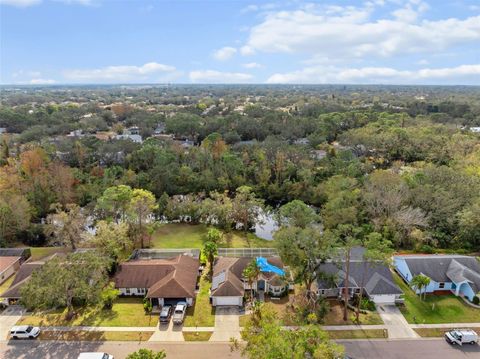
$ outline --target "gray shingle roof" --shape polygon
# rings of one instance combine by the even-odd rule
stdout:
[[[348,287],[360,287],[363,278],[364,288],[368,295],[394,294],[402,294],[401,289],[395,284],[391,273],[389,269],[386,265],[379,263],[366,262],[355,260],[350,262],[350,266],[348,283]],[[334,284],[324,279],[318,280],[317,284],[319,289],[329,289],[333,287],[345,287],[346,264],[343,262],[337,264],[332,262],[321,264],[318,271],[334,278]]]
[[[467,279],[474,283],[477,288],[472,289],[476,289],[480,288],[480,274],[480,264],[474,257],[457,255],[425,255],[421,256],[399,256],[399,258],[403,258],[408,266],[412,276],[422,274],[427,276],[436,282],[449,282],[453,281],[458,283]]]

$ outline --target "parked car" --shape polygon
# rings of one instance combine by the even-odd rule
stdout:
[[[187,303],[185,302],[178,302],[175,308],[175,310],[173,316],[173,323],[178,325],[183,323],[186,312],[187,307]]]
[[[11,337],[14,339],[33,339],[39,336],[40,332],[40,328],[31,326],[25,326],[15,326],[11,328],[10,333]]]
[[[107,354],[109,353],[99,352],[82,352],[84,353],[80,353],[77,359],[114,359],[113,355]]]
[[[453,330],[445,333],[445,338],[447,342],[453,345],[462,345],[466,343],[470,344],[474,344],[478,343],[478,336],[476,332],[472,330],[468,329],[455,329]]]
[[[164,323],[165,324],[169,323],[170,320],[172,315],[173,307],[169,305],[165,305],[162,309],[159,318],[160,323]]]

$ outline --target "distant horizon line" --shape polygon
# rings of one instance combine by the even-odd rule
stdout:
[[[112,87],[117,86],[178,86],[254,86],[263,86],[267,87],[282,86],[398,86],[413,87],[417,86],[426,87],[480,87],[480,85],[466,84],[402,84],[374,83],[271,83],[273,84],[265,83],[186,83],[177,82],[173,83],[72,83],[20,84],[0,84],[0,87],[65,87],[72,86],[77,87],[86,86],[84,87],[93,86],[108,86]]]

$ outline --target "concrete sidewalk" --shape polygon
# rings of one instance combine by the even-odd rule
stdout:
[[[452,323],[432,324],[410,324],[411,329],[412,328],[459,328],[480,327],[480,322],[476,322],[478,323]]]
[[[47,327],[40,327],[41,330],[46,331],[107,331],[111,332],[134,331],[142,332],[147,331],[156,331],[157,327],[103,327],[81,326],[49,326]]]

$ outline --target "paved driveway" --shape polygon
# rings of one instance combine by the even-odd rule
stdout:
[[[239,315],[239,311],[238,307],[217,307],[215,313],[215,326],[214,331],[210,339],[211,342],[228,342],[232,338],[240,339]]]
[[[6,340],[12,326],[14,326],[21,317],[24,312],[23,307],[19,306],[8,306],[0,315],[0,340]]]
[[[378,311],[388,330],[388,334],[390,339],[418,338],[419,336],[410,326],[406,320],[403,315],[397,307],[393,305],[378,305]]]
[[[148,341],[172,342],[183,342],[184,340],[182,332],[183,325],[174,325],[171,319],[168,325],[157,325],[156,329]]]

